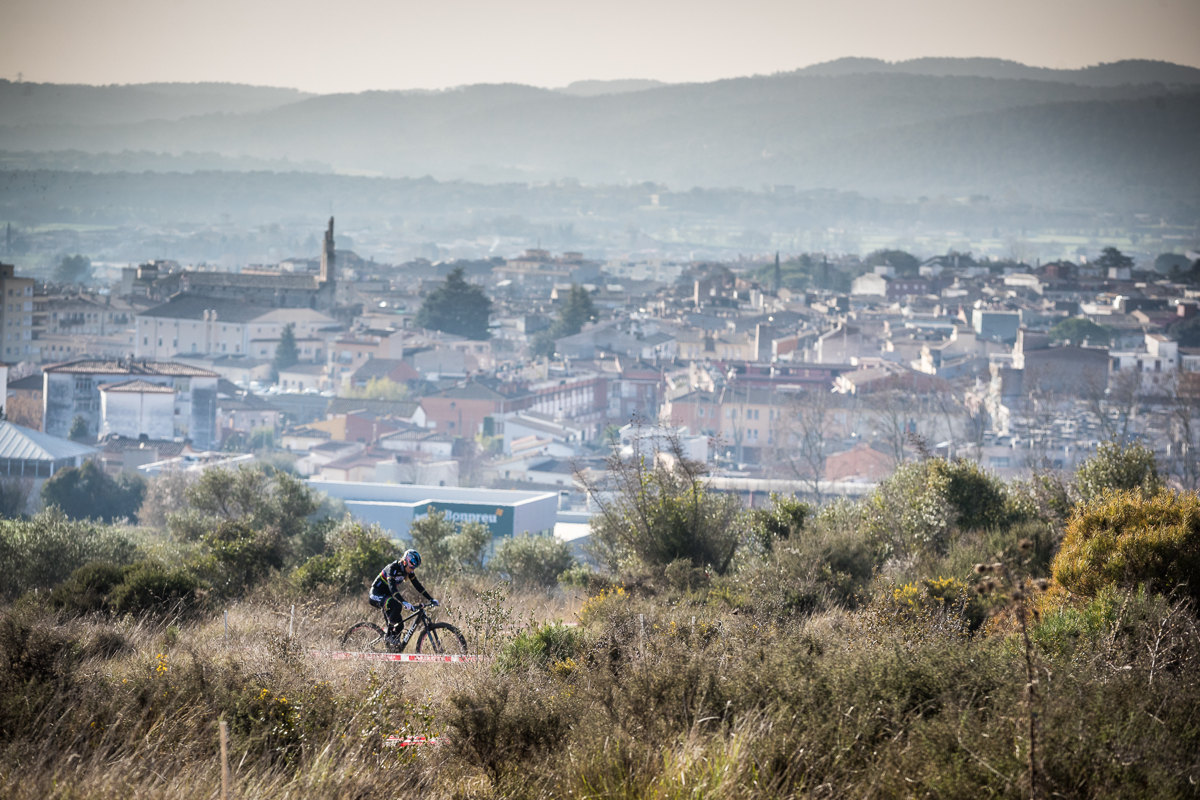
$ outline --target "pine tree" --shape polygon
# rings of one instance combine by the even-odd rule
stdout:
[[[469,283],[465,280],[463,267],[456,267],[447,277],[445,282],[426,297],[416,317],[416,324],[423,328],[441,331],[476,340],[483,340],[489,338],[488,324],[491,310],[491,302],[480,287]]]

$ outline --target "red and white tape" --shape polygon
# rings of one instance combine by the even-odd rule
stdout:
[[[309,654],[319,657],[326,657],[336,660],[356,660],[354,659],[399,662],[450,663],[460,663],[473,662],[479,660],[479,655],[455,654],[427,654],[385,653],[338,651],[322,651],[312,650]]]
[[[401,747],[405,747],[426,744],[438,744],[438,737],[427,737],[422,735],[402,736],[393,734],[388,736],[384,742],[384,746]]]

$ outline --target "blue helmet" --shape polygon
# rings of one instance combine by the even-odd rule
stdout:
[[[407,549],[400,560],[406,562],[414,569],[420,566],[421,562],[421,557],[418,551],[414,549]]]

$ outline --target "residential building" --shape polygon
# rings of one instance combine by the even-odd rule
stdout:
[[[16,276],[14,265],[0,263],[0,361],[14,364],[23,361],[37,361],[38,353],[33,335],[34,305],[34,279]]]
[[[320,311],[304,308],[279,309],[227,299],[216,299],[193,295],[177,295],[167,302],[137,314],[134,357],[152,359],[205,356],[245,356],[252,359],[273,359],[285,328],[291,324],[301,361],[324,362],[326,357],[326,335],[340,327],[336,320]]]
[[[104,430],[135,438],[151,430],[133,429],[141,425],[149,426],[156,432],[166,432],[166,425],[151,419],[145,408],[152,408],[166,414],[171,430],[160,438],[189,439],[197,449],[209,449],[216,446],[217,373],[177,363],[127,360],[80,360],[45,366],[43,370],[43,432],[66,438],[76,417],[83,418],[89,438],[93,440]],[[163,388],[170,392],[168,406]]]

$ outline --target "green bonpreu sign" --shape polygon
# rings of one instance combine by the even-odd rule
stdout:
[[[428,502],[414,506],[413,522],[426,518],[433,511],[443,513],[447,521],[457,526],[472,522],[486,525],[494,537],[512,536],[514,532],[514,516],[513,509],[494,505],[436,502]]]

